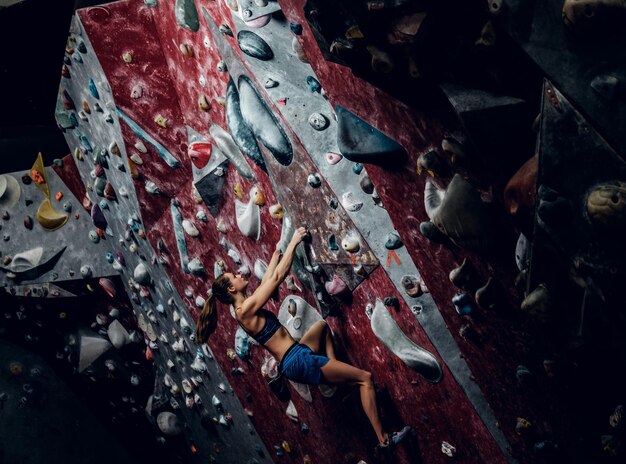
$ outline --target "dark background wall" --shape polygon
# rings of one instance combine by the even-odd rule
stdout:
[[[57,128],[54,113],[60,75],[61,62],[71,19],[74,9],[108,2],[89,0],[62,0],[51,2],[44,0],[28,0],[0,10],[0,99],[2,106],[0,113],[0,148],[1,172],[10,172],[28,168],[39,150],[43,154],[46,164],[68,153],[68,148],[62,133]]]

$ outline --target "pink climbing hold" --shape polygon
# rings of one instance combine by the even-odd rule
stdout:
[[[329,295],[334,296],[340,295],[348,290],[346,283],[335,273],[331,281],[324,282],[325,288]]]

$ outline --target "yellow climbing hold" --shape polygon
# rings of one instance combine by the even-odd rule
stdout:
[[[37,220],[44,229],[48,231],[53,231],[58,229],[64,225],[69,218],[69,215],[57,212],[52,205],[49,198],[45,198],[40,205],[37,211]]]
[[[160,114],[158,114],[155,118],[155,123],[160,126],[166,129],[168,120],[163,116]]]
[[[237,182],[234,187],[234,192],[235,194],[238,198],[243,200],[243,193],[242,188],[239,182]]]

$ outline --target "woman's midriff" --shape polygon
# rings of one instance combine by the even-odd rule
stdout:
[[[273,356],[280,364],[284,355],[289,348],[296,342],[291,336],[287,330],[284,326],[283,326],[278,329],[278,331],[266,342],[265,347]]]

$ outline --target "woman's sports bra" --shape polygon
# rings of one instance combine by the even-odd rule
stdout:
[[[261,309],[260,312],[262,312],[265,317],[266,322],[262,330],[255,335],[249,334],[246,330],[246,333],[258,342],[259,344],[264,345],[278,330],[282,325],[279,321],[275,314],[265,309]]]

